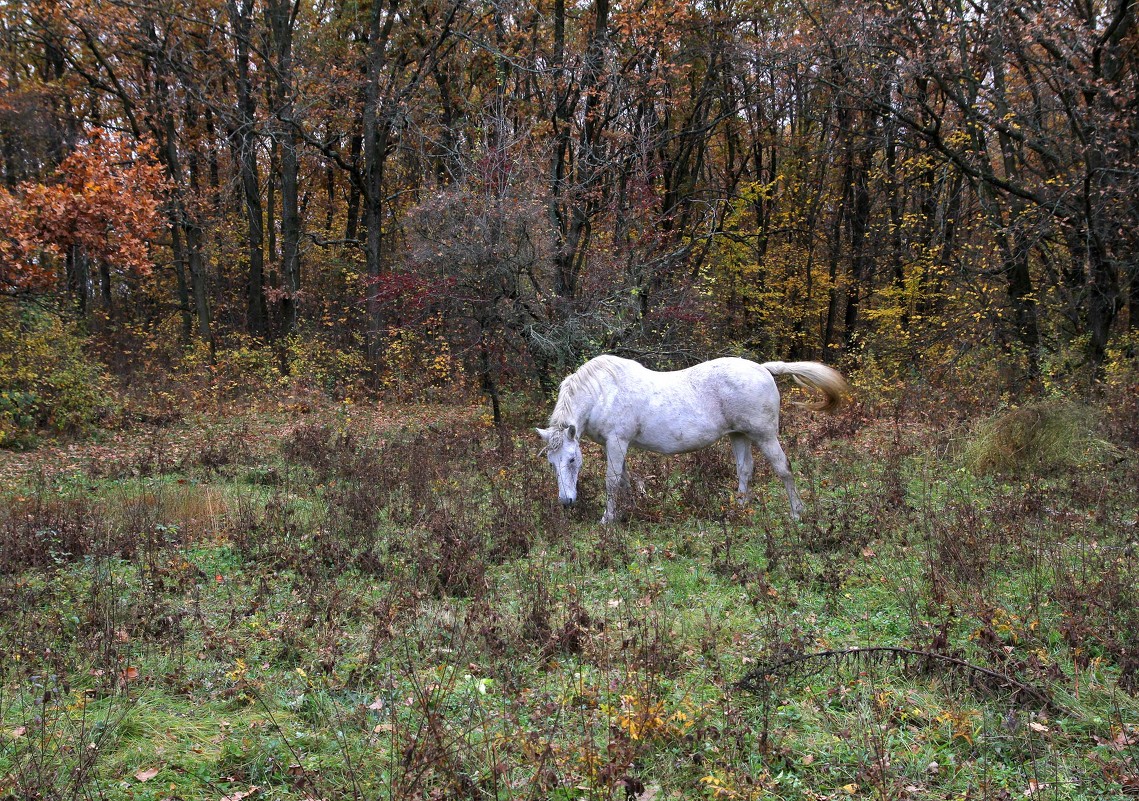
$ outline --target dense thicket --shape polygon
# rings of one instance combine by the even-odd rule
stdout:
[[[1135,0],[924,1],[916,3],[754,0],[677,3],[640,0],[39,0],[0,3],[0,293],[51,298],[107,342],[208,356],[250,345],[267,346],[280,370],[365,368],[382,381],[456,379],[494,394],[506,374],[547,386],[586,355],[605,350],[638,354],[662,366],[732,349],[773,358],[855,358],[906,367],[998,359],[1022,378],[1133,359],[1139,268],[1139,58]]]

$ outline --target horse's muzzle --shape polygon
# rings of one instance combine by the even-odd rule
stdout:
[[[563,507],[568,508],[574,505],[576,501],[576,499],[559,498],[560,502]]]

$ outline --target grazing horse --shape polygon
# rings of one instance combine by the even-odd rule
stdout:
[[[556,472],[561,503],[566,506],[575,503],[582,460],[580,440],[584,436],[604,446],[608,463],[606,475],[607,504],[601,523],[612,523],[616,517],[618,491],[624,480],[624,462],[629,446],[664,454],[687,452],[707,447],[727,434],[735,455],[741,502],[746,499],[754,467],[751,443],[757,444],[786,488],[793,519],[798,520],[803,509],[786,456],[778,441],[780,396],[773,375],[790,375],[800,384],[823,392],[825,399],[808,406],[824,412],[837,409],[850,386],[836,370],[816,362],[768,362],[760,364],[741,358],[719,358],[679,371],[657,372],[624,358],[604,354],[589,361],[563,381],[547,429],[536,429],[546,444],[545,451]]]

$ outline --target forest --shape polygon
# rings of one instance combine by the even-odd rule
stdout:
[[[1132,0],[0,0],[0,801],[481,800],[1097,801],[1139,795],[1139,11]],[[572,456],[578,503],[564,509],[546,457],[577,435],[550,420],[561,381],[602,353],[673,371],[722,356],[825,363],[781,379],[778,432],[802,501],[760,459],[748,498],[735,495],[742,438],[668,458],[630,449],[622,481],[607,482],[604,449],[587,441]]]
[[[1084,388],[1135,362],[1135,298],[1139,272],[1139,122],[1135,8],[1133,2],[921,3],[734,2],[686,3],[267,0],[48,0],[0,3],[1,314],[8,339],[34,331],[57,344],[63,331],[118,373],[290,376],[343,395],[355,382],[410,391],[461,385],[497,400],[501,386],[550,389],[588,356],[610,351],[672,368],[724,352],[869,366],[888,380],[941,380],[968,364],[1012,389],[1048,381]],[[14,400],[6,399],[6,429],[22,414],[50,422],[52,399]]]

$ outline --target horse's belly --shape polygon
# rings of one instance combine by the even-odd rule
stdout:
[[[631,441],[631,445],[642,449],[665,454],[675,454],[698,450],[712,445],[726,433],[726,429],[719,426],[700,425],[691,423],[679,425],[651,425],[640,428]]]

